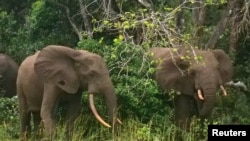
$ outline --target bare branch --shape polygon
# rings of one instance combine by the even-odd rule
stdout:
[[[201,38],[203,34],[203,26],[205,18],[206,12],[205,5],[205,1],[203,0],[198,0],[194,2],[193,7],[193,14],[194,22],[196,29],[194,36],[195,34],[195,40],[194,44],[198,46],[201,46]]]
[[[87,10],[85,5],[83,5],[82,0],[78,0],[80,7],[81,15],[83,19],[85,31],[86,31],[88,38],[92,38],[93,36],[93,30],[91,26],[90,22],[88,18],[86,10]]]
[[[232,81],[228,82],[224,85],[230,87],[240,88],[246,91],[247,89],[248,91],[247,87],[243,82],[239,81],[235,83]]]
[[[223,13],[221,16],[221,18],[216,27],[212,35],[206,45],[205,48],[209,48],[214,49],[216,44],[219,39],[219,38],[224,31],[226,27],[228,19],[229,19],[230,11],[230,6],[228,6],[228,7]]]
[[[66,6],[64,4],[60,3],[57,1],[54,3],[61,7],[65,9],[66,14],[71,26],[72,26],[74,32],[78,35],[78,39],[81,40],[82,40],[82,33],[81,29],[77,28],[77,26],[74,22],[70,15],[70,9]]]
[[[116,18],[118,14],[115,10],[115,8],[117,5],[116,6],[116,1],[114,0],[102,0],[103,2],[102,6],[103,4],[103,10],[105,14],[109,17],[114,18]]]
[[[176,13],[176,17],[175,15],[176,19],[175,23],[176,21],[176,31],[180,34],[184,33],[183,32],[183,26],[184,20],[183,11],[181,7],[179,8],[181,9],[177,12]],[[183,1],[185,0],[179,0],[179,5],[180,5],[185,2]]]
[[[192,10],[193,14],[194,22],[197,26],[202,26],[204,22],[205,16],[205,7],[204,0],[198,0],[194,2],[193,7],[193,12]]]
[[[232,14],[230,18],[230,23],[231,29],[229,43],[229,50],[230,54],[233,54],[238,48],[238,42],[239,36],[238,36],[241,30],[241,23],[245,23],[243,21],[243,12],[244,14],[243,10],[244,6],[245,5],[244,0],[234,0],[234,1],[232,0],[231,4]]]
[[[250,6],[250,0],[244,0],[245,3],[244,4],[242,7],[243,8],[239,11],[242,11],[242,19],[240,23],[239,24],[239,31],[244,32],[250,31],[250,10],[249,12],[250,8],[249,10]]]
[[[147,8],[152,9],[152,5],[146,0],[138,0],[139,3],[143,5],[143,6]]]

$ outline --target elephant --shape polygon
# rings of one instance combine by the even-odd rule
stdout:
[[[173,48],[155,47],[149,48],[149,56],[154,68],[154,78],[161,89],[168,90],[172,89],[181,93],[174,97],[174,109],[175,123],[182,129],[189,129],[191,118],[195,113],[202,119],[206,119],[210,117],[212,113],[214,106],[216,102],[216,94],[219,89],[223,90],[222,91],[223,95],[228,95],[224,87],[224,84],[232,79],[234,73],[233,68],[232,62],[229,57],[222,49],[204,50],[196,48],[187,47],[183,46],[184,47]]]
[[[20,114],[21,131],[20,132],[20,140],[26,140],[27,138],[26,134],[31,131],[31,116],[33,116],[34,130],[37,130],[41,121],[45,131],[45,135],[44,140],[51,139],[55,136],[56,129],[55,112],[59,102],[68,102],[66,113],[66,135],[68,140],[72,133],[72,124],[78,116],[81,110],[81,97],[83,91],[87,91],[89,95],[90,107],[95,117],[105,126],[114,128],[120,121],[117,117],[117,100],[114,87],[110,77],[109,71],[102,57],[96,54],[83,50],[76,50],[69,47],[57,45],[49,45],[34,54],[24,59],[19,68],[17,80],[17,88],[18,102]],[[100,117],[95,108],[94,103],[94,95],[99,95],[103,96],[107,106],[112,124],[113,125],[108,124]]]
[[[10,98],[16,95],[16,82],[18,70],[19,66],[10,56],[6,54],[0,53],[0,78],[1,96],[4,97]]]

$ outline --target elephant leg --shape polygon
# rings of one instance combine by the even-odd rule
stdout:
[[[66,135],[67,141],[68,139],[69,141],[72,136],[74,128],[74,122],[79,115],[80,115],[81,107],[81,94],[76,94],[78,95],[74,95],[73,98],[70,99],[67,109],[66,118],[67,121],[66,126]]]
[[[177,132],[177,136],[175,136],[175,140],[182,141],[186,140],[185,139],[183,135],[184,132],[185,134],[185,131],[189,131],[190,127],[191,119],[191,109],[194,105],[193,106],[193,101],[192,97],[187,95],[182,94],[180,95],[179,95],[174,98],[175,118],[175,122],[176,126],[180,128],[181,130],[178,129]]]
[[[22,111],[20,115],[21,123],[21,129],[20,140],[23,141],[27,140],[28,133],[29,135],[31,131],[30,119],[31,121],[31,113],[27,111]]]
[[[190,110],[192,106],[191,101],[191,97],[183,94],[176,96],[174,100],[175,114],[175,122],[177,126],[184,130],[188,130],[190,125],[191,120],[190,117]]]
[[[45,139],[42,140],[47,140],[49,137],[49,140],[53,140],[52,139],[55,135],[56,128],[56,124],[55,113],[58,102],[59,94],[60,92],[55,88],[57,87],[52,85],[46,84],[45,84],[44,88],[44,92],[42,104],[41,109],[41,113],[40,113],[45,130]]]
[[[28,110],[28,105],[27,107],[26,99],[23,93],[21,92],[23,91],[18,92],[20,93],[18,100],[19,109],[21,126],[20,136],[20,140],[26,140],[27,136],[27,134],[31,132],[31,127],[30,122],[31,118],[31,114]]]
[[[40,111],[35,111],[37,112],[32,112],[33,117],[34,131],[37,137],[38,137],[41,132],[39,131],[41,131],[40,128],[41,130],[40,126],[41,122]]]
[[[40,124],[41,122],[40,111],[36,112],[32,112],[33,117],[34,129],[36,131],[40,130],[39,129]]]

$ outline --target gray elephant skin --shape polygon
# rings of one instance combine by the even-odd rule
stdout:
[[[155,73],[154,77],[161,89],[166,90],[173,89],[178,91],[182,94],[175,96],[174,100],[175,116],[175,121],[177,125],[183,128],[189,128],[190,122],[190,117],[193,115],[191,111],[195,108],[197,113],[202,119],[209,118],[213,110],[216,100],[216,93],[220,88],[225,96],[226,95],[226,91],[222,84],[224,84],[232,79],[233,75],[233,68],[232,63],[229,56],[221,49],[209,50],[203,50],[192,48],[185,47],[175,48],[168,48],[154,47],[156,48],[151,48],[149,52],[155,68]]]
[[[0,54],[0,83],[1,97],[6,97],[10,98],[16,95],[16,82],[18,70],[19,65],[9,56],[5,54],[1,53]]]
[[[70,136],[73,123],[78,116],[81,110],[81,100],[82,92],[86,90],[89,94],[90,106],[92,111],[97,119],[103,124],[108,127],[112,127],[100,117],[96,111],[93,99],[93,95],[101,94],[104,98],[114,128],[118,120],[117,117],[117,102],[113,84],[109,75],[109,71],[102,57],[96,54],[81,50],[76,50],[68,47],[55,45],[50,45],[30,56],[29,56],[24,60],[20,66],[17,79],[17,90],[20,114],[21,122],[21,127],[20,140],[26,140],[27,138],[26,134],[31,131],[31,115],[33,115],[34,129],[36,131],[41,120],[44,126],[45,132],[45,138],[51,138],[55,135],[56,123],[54,116],[55,111],[59,101],[68,102],[68,105],[66,113],[66,135]]]

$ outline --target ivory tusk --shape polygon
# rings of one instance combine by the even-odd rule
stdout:
[[[227,96],[227,93],[224,87],[222,86],[224,85],[220,85],[220,89],[222,90],[224,96]]]
[[[197,91],[198,91],[198,96],[200,100],[204,100],[204,97],[202,96],[202,92],[199,88]]]
[[[117,117],[117,122],[120,124],[122,124],[121,120],[118,118]]]
[[[94,115],[99,122],[100,122],[105,126],[110,128],[111,126],[102,119],[97,112],[95,106],[94,105],[94,101],[93,94],[89,94],[89,97],[90,107]]]

